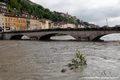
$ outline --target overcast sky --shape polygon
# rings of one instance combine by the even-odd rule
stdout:
[[[72,15],[75,16],[81,20],[91,22],[97,24],[101,26],[106,24],[106,19],[108,19],[108,22],[110,26],[116,25],[120,25],[120,1],[118,0],[30,0],[32,1],[43,6],[43,7],[48,8],[53,11],[57,11],[67,13],[67,12]]]

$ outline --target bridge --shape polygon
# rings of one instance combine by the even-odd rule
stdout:
[[[0,39],[3,40],[17,40],[21,39],[21,37],[25,35],[26,36],[28,36],[30,38],[34,38],[40,40],[47,40],[51,39],[49,38],[58,34],[70,35],[76,39],[76,40],[85,41],[96,41],[100,40],[101,37],[108,34],[116,33],[120,33],[120,28],[118,27],[114,27],[110,28],[110,27],[108,28],[86,28],[70,29],[50,29],[34,30],[18,31],[17,31],[1,32],[0,35]]]

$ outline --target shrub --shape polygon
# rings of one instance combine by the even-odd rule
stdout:
[[[67,67],[70,67],[70,69],[75,69],[81,67],[79,66],[87,65],[87,61],[84,55],[79,52],[81,51],[77,50],[75,54],[75,58],[71,60],[73,61],[67,65],[69,66]]]

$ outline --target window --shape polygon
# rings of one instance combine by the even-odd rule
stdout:
[[[5,18],[6,23],[7,22],[7,18]]]

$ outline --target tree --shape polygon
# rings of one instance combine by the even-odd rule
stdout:
[[[51,11],[47,8],[45,8],[40,5],[33,3],[29,0],[9,0],[8,5],[9,9],[11,12],[22,13],[29,13],[31,15],[38,17],[39,19],[46,18],[44,19],[49,19],[56,22],[64,22],[69,23],[67,22],[76,24],[80,23],[79,20],[78,20],[71,16],[70,18],[66,16],[62,16],[59,12],[53,11],[54,12]]]

